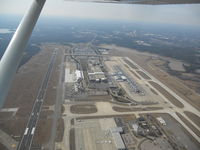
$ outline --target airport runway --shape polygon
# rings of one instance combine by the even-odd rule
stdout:
[[[30,150],[31,146],[35,131],[39,117],[40,113],[43,103],[44,98],[46,93],[48,83],[53,67],[54,63],[56,58],[57,52],[58,51],[54,50],[50,63],[48,67],[48,69],[42,81],[42,83],[40,87],[38,92],[37,99],[36,99],[28,122],[23,135],[21,139],[21,140],[18,145],[17,150]]]

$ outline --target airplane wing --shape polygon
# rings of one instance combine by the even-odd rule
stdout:
[[[0,62],[0,106],[1,108],[3,102],[4,102],[6,96],[17,69],[23,55],[24,50],[27,44],[32,32],[35,25],[46,0],[33,0],[33,2],[31,6],[24,16],[14,35],[7,48]],[[200,0],[75,0],[73,1],[88,2],[108,3],[129,4],[172,4],[193,3],[200,3]]]
[[[2,106],[6,96],[17,69],[23,55],[24,50],[27,44],[35,25],[42,9],[46,0],[33,0],[33,2],[31,6],[24,16],[18,27],[9,44],[4,54],[1,59],[0,64],[0,107]]]
[[[87,2],[105,3],[110,3],[125,4],[147,4],[152,5],[167,4],[189,4],[200,3],[200,0],[64,0],[67,1],[72,1]]]

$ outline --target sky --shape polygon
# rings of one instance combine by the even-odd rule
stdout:
[[[145,5],[123,4],[116,4],[100,3],[78,2],[72,2],[64,0],[47,0],[42,12],[42,16],[48,16],[71,17],[84,18],[101,19],[118,20],[122,21],[124,20],[131,21],[135,21],[155,23],[166,23],[186,25],[195,26],[200,26],[200,4],[176,5]],[[0,0],[0,15],[11,14],[17,14],[21,15],[24,14],[31,4],[31,0]]]

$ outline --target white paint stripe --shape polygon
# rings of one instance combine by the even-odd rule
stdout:
[[[35,131],[35,127],[33,127],[31,133],[33,135]]]
[[[27,135],[29,128],[26,128],[25,133],[24,131],[24,135]]]

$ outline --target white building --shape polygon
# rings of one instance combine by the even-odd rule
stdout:
[[[75,71],[76,81],[80,80],[78,79],[83,79],[84,78],[83,73],[82,71],[78,70]]]
[[[156,119],[160,122],[160,124],[165,126],[166,124],[165,120],[161,117],[157,117]]]

